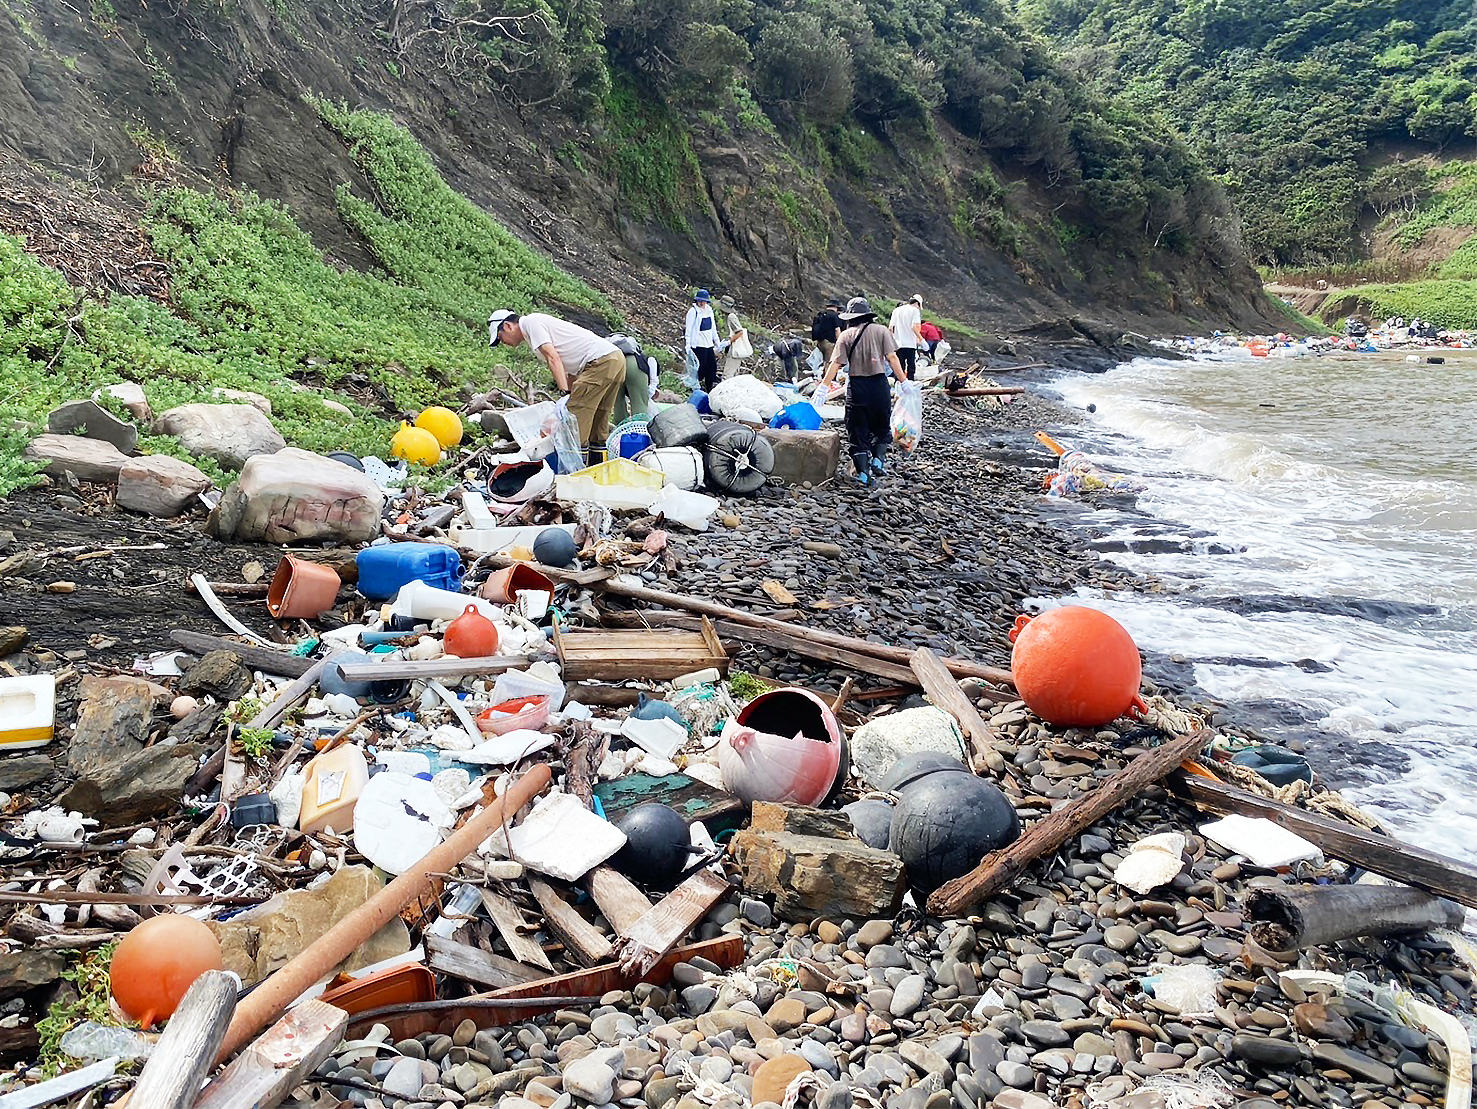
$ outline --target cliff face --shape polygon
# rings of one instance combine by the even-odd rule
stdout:
[[[493,82],[447,66],[445,53],[389,46],[398,3],[225,0],[148,5],[132,0],[73,5],[59,0],[0,0],[0,223],[79,284],[138,291],[136,263],[148,260],[134,227],[153,184],[243,190],[280,202],[332,261],[362,270],[378,260],[340,217],[339,187],[373,202],[379,198],[343,140],[326,125],[312,98],[385,113],[408,127],[451,185],[564,267],[608,294],[636,328],[670,338],[687,285],[728,289],[772,320],[805,320],[823,294],[922,295],[944,315],[997,331],[1063,337],[1220,326],[1272,327],[1256,276],[1237,248],[1231,216],[1198,214],[1199,226],[1224,221],[1227,233],[1163,247],[1164,227],[1106,241],[1085,226],[1064,224],[1042,169],[992,157],[939,113],[926,148],[884,126],[848,125],[859,152],[847,160],[805,149],[751,109],[693,112],[644,100],[626,117],[581,115],[554,104],[517,106]]]

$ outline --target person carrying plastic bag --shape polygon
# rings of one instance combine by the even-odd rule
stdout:
[[[896,380],[906,385],[907,378],[898,357],[896,343],[890,330],[876,321],[876,316],[866,299],[858,297],[850,300],[841,318],[848,328],[840,335],[817,394],[826,396],[843,363],[849,368],[846,396],[846,421],[849,445],[857,482],[866,486],[885,472],[885,455],[894,437],[890,426],[891,394],[887,379],[889,367]]]

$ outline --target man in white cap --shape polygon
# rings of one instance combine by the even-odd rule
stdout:
[[[711,391],[718,381],[718,369],[716,357],[717,329],[711,305],[711,295],[707,289],[698,289],[694,295],[693,302],[686,315],[685,324],[685,346],[693,353],[698,365],[697,376],[699,387],[705,391]]]
[[[817,392],[824,396],[844,363],[848,365],[846,420],[850,452],[855,468],[855,479],[865,487],[885,472],[885,455],[892,441],[891,418],[891,392],[887,378],[889,367],[899,383],[907,380],[898,356],[896,343],[890,330],[878,323],[867,299],[857,297],[850,300],[840,318],[847,327],[839,336],[830,362]]]
[[[560,392],[568,394],[568,410],[578,422],[582,448],[590,465],[604,460],[611,410],[626,379],[625,355],[610,341],[582,327],[543,313],[520,314],[500,308],[489,317],[489,337],[491,346],[515,347],[525,341],[545,361]]]
[[[898,358],[904,368],[908,380],[913,380],[916,373],[917,351],[922,342],[921,321],[921,295],[915,294],[906,302],[897,306],[891,314],[889,325],[898,349]]]

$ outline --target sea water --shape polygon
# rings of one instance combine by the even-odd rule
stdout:
[[[1163,592],[1084,591],[1071,600],[1104,609],[1126,626],[1152,661],[1149,671],[1224,703],[1228,714],[1255,727],[1272,742],[1302,741],[1317,769],[1405,839],[1450,855],[1477,858],[1477,352],[1447,351],[1444,364],[1407,363],[1404,352],[1269,359],[1237,354],[1197,360],[1137,359],[1102,375],[1070,374],[1049,384],[1070,407],[1096,410],[1060,436],[1105,467],[1140,478],[1146,491],[1115,506],[1061,505],[1069,521],[1087,528],[1106,559],[1163,584]]]

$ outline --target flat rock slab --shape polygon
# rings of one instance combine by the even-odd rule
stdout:
[[[68,434],[45,434],[35,438],[25,447],[24,458],[43,464],[45,474],[58,478],[70,470],[80,481],[100,483],[115,483],[128,457],[110,442]]]
[[[836,920],[894,915],[901,901],[905,883],[902,861],[895,854],[868,847],[855,837],[835,838],[746,829],[734,837],[731,850],[740,867],[744,889],[751,894],[773,898],[777,915],[788,921],[809,921],[819,917]]]
[[[161,414],[154,423],[154,432],[175,437],[186,451],[193,455],[210,458],[233,470],[240,470],[250,458],[277,453],[286,446],[285,440],[261,411],[251,404],[188,404],[171,409]]]
[[[0,954],[0,999],[8,999],[16,995],[56,981],[69,962],[64,953],[36,950],[21,950]]]
[[[54,773],[56,768],[50,756],[39,753],[33,753],[0,759],[0,789],[8,792],[23,788],[44,781]]]
[[[196,467],[182,460],[166,455],[152,455],[127,460],[119,472],[116,502],[119,507],[153,516],[168,518],[179,515],[192,500],[211,486],[211,479]]]
[[[87,438],[108,442],[127,455],[137,448],[138,432],[133,425],[118,418],[91,399],[68,402],[48,414],[47,431],[54,434],[66,435],[82,431]]]

